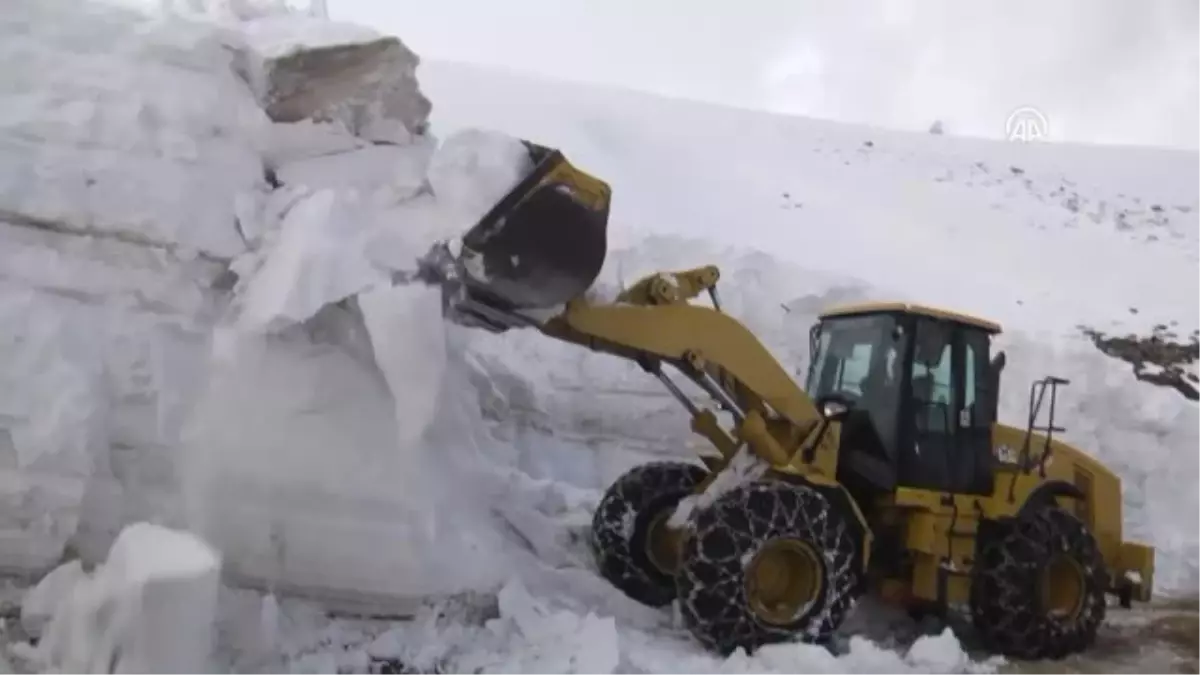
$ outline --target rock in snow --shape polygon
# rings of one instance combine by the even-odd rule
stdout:
[[[383,36],[358,26],[333,23],[319,18],[291,15],[263,17],[240,23],[238,32],[245,44],[243,71],[269,117],[276,122],[295,122],[307,119],[338,122],[355,135],[368,140],[403,144],[424,130],[432,105],[418,90],[415,73],[419,58],[396,38]]]

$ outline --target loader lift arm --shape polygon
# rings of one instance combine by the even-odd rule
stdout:
[[[660,380],[692,417],[691,429],[709,440],[727,461],[742,443],[774,467],[787,470],[799,458],[832,481],[836,468],[836,446],[833,438],[826,438],[822,415],[810,397],[799,387],[756,336],[738,320],[720,310],[715,290],[720,273],[713,265],[683,271],[651,274],[621,293],[614,302],[597,302],[582,295],[568,301],[561,312],[542,322],[515,311],[505,310],[467,298],[459,299],[457,309],[498,328],[523,326],[535,329],[550,337],[632,361]],[[713,411],[696,406],[673,381],[663,366],[668,365],[696,384],[733,416],[734,429],[724,429]],[[688,303],[705,292],[715,300],[713,307]]]
[[[691,414],[693,431],[707,438],[727,461],[743,444],[777,470],[832,482],[836,473],[838,433],[826,434],[829,420],[748,328],[721,310],[716,287],[720,274],[715,266],[648,275],[608,302],[590,292],[605,260],[610,189],[607,184],[572,166],[558,151],[525,141],[534,169],[456,242],[439,242],[422,258],[416,278],[442,287],[446,317],[457,323],[498,332],[520,327],[534,328],[546,336],[633,361],[660,380]],[[733,429],[722,429],[715,414],[692,403],[671,379],[663,365],[674,368],[712,397],[733,417]],[[707,292],[712,307],[688,302]]]

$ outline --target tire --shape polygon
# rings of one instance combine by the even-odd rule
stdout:
[[[703,467],[679,462],[654,462],[633,468],[616,480],[604,494],[593,516],[591,539],[593,554],[603,577],[630,597],[648,606],[661,607],[670,604],[676,597],[673,575],[654,564],[648,551],[652,526],[658,517],[669,517],[681,499],[692,493],[709,474]]]
[[[1059,659],[1087,649],[1093,644],[1106,612],[1107,571],[1096,541],[1081,521],[1060,507],[1046,507],[1015,519],[995,537],[981,543],[973,574],[970,604],[973,623],[985,645],[991,650],[1009,657],[1028,660]],[[1042,596],[1043,588],[1066,589],[1075,597],[1069,611],[1054,611]],[[1056,583],[1046,583],[1045,575],[1053,572],[1067,574]]]
[[[776,481],[759,481],[735,488],[695,515],[693,536],[687,540],[676,581],[684,623],[698,640],[708,648],[726,656],[741,646],[748,653],[763,645],[782,641],[827,642],[856,602],[862,574],[860,562],[861,539],[855,535],[855,521],[813,487]],[[783,565],[781,569],[796,570],[810,564],[818,579],[811,584],[800,582],[809,601],[794,603],[794,610],[768,617],[761,601],[756,601],[756,562],[768,550],[785,550],[788,561],[809,560],[795,565]]]

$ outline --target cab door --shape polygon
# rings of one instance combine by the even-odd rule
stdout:
[[[993,464],[991,448],[992,411],[988,389],[988,335],[980,330],[963,324],[923,317],[915,322],[908,376],[909,392],[902,415],[906,436],[901,456],[899,483],[904,486],[949,493],[970,494],[991,494],[993,482]]]
[[[991,438],[994,419],[993,397],[998,393],[989,390],[990,340],[987,333],[971,326],[961,325],[956,329],[955,354],[957,389],[961,396],[957,404],[957,422],[951,480],[955,492],[985,495],[993,491],[995,461],[992,450]]]
[[[905,433],[900,460],[899,483],[904,486],[939,491],[949,491],[952,486],[951,462],[957,450],[957,411],[960,399],[961,377],[955,377],[955,326],[948,322],[922,317],[914,321],[915,329],[909,351],[910,359],[907,379],[908,391],[902,409],[902,421]]]

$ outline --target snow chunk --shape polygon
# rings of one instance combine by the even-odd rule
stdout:
[[[519,140],[499,133],[466,132],[455,135],[431,155],[427,144],[395,148],[369,148],[344,155],[303,160],[281,167],[280,178],[291,186],[274,194],[267,207],[281,211],[278,237],[268,233],[263,248],[236,263],[237,272],[245,279],[239,291],[240,327],[245,330],[268,330],[307,320],[323,306],[390,281],[390,272],[415,270],[416,261],[438,241],[456,239],[530,171],[528,153]],[[426,167],[435,195],[420,194]],[[305,184],[329,185],[312,192]]]
[[[454,214],[460,232],[472,226],[532,170],[528,149],[520,139],[501,132],[481,129],[466,129],[457,132],[446,139],[434,156],[427,171],[428,181],[436,198]]]
[[[300,15],[259,17],[236,25],[244,45],[242,70],[268,115],[275,122],[294,122],[309,118],[340,123],[353,134],[367,140],[403,144],[424,131],[431,108],[429,100],[421,93],[414,73],[420,59],[397,38],[383,36],[368,28]]]
[[[177,18],[223,22],[240,21],[269,16],[293,15],[302,13],[316,17],[328,17],[326,0],[104,0],[108,3],[128,7],[154,17]]]
[[[262,267],[248,282],[242,300],[241,326],[248,330],[266,330],[302,322],[312,317],[324,306],[386,281],[387,276],[373,267],[367,259],[363,238],[365,227],[370,224],[370,218],[354,195],[330,190],[321,190],[300,199],[285,215],[279,237]]]
[[[237,26],[242,35],[257,54],[267,59],[276,59],[316,50],[353,45],[367,44],[379,40],[385,36],[370,28],[353,24],[336,22],[298,14],[267,14],[245,18]]]
[[[964,652],[960,643],[950,628],[946,626],[940,634],[922,636],[915,641],[906,654],[905,660],[914,667],[929,673],[953,673],[964,672],[971,663],[969,656]]]
[[[426,168],[434,151],[434,144],[426,142],[416,146],[372,145],[334,154],[299,159],[280,164],[277,170],[278,180],[285,185],[319,189],[334,188],[355,190],[367,195],[376,195],[380,201],[395,203],[412,198],[424,184]]]
[[[668,522],[668,526],[674,528],[690,527],[694,512],[707,508],[723,495],[741,486],[752,482],[762,477],[770,466],[766,462],[750,451],[749,447],[743,446],[735,454],[726,468],[719,472],[703,492],[687,496],[680,501]]]
[[[376,361],[388,384],[395,405],[399,451],[414,448],[435,418],[439,390],[443,382],[447,356],[445,326],[442,320],[442,302],[440,289],[418,285],[409,285],[375,290],[358,296],[358,302],[372,343]]]
[[[59,599],[41,641],[28,653],[42,668],[65,672],[207,672],[219,586],[220,558],[206,543],[190,534],[144,523],[136,523],[125,528],[115,542],[106,562],[89,576],[67,564],[36,588],[28,602],[33,608],[56,593]],[[64,586],[69,580],[75,582],[70,590]]]
[[[591,613],[581,617],[566,611],[551,611],[532,597],[520,582],[513,580],[501,590],[498,597],[501,617],[508,620],[529,643],[526,649],[510,656],[510,660],[502,667],[504,671],[515,672],[609,673],[615,672],[619,659],[618,638],[614,620],[610,617],[600,618]]]
[[[44,627],[53,617],[58,608],[68,601],[71,594],[87,577],[79,560],[73,560],[57,567],[39,581],[37,585],[27,593],[22,602],[20,618],[22,627],[30,636],[41,637]]]

